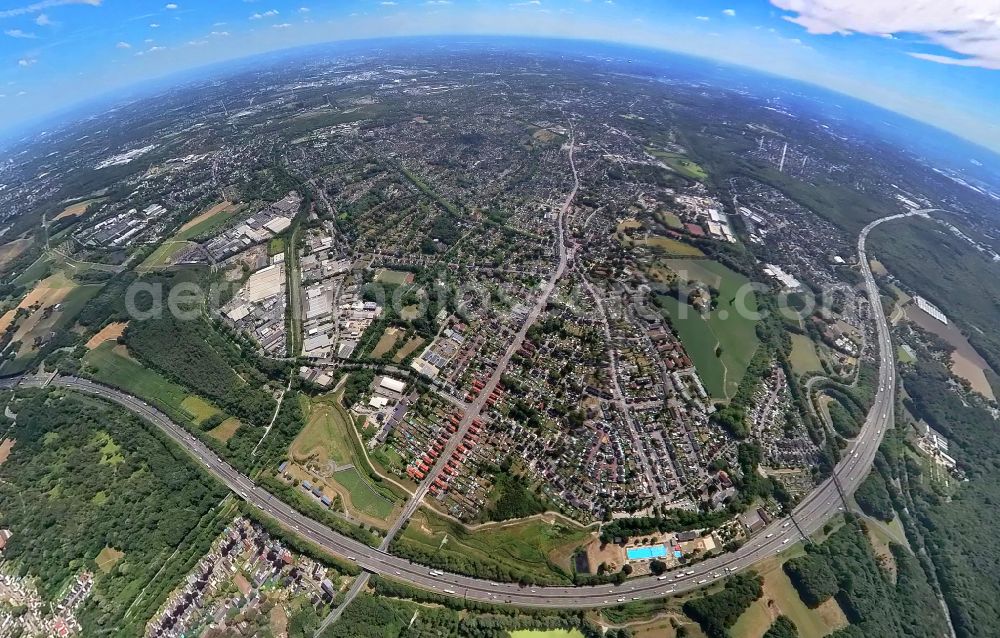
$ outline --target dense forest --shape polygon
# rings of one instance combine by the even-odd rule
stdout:
[[[230,352],[236,347],[220,335],[203,319],[181,320],[166,312],[162,317],[131,321],[124,337],[129,349],[145,363],[170,379],[213,401],[227,412],[250,424],[266,425],[270,420],[277,405],[265,386],[267,380],[247,366],[240,365],[239,373],[233,366],[234,362],[241,364],[240,352]]]
[[[820,544],[808,544],[806,556],[787,561],[784,567],[804,602],[814,607],[834,596],[851,623],[865,636],[878,636],[882,638],[936,638],[947,634],[948,630],[935,596],[916,558],[904,548],[896,545],[890,546],[896,568],[895,579],[879,564],[859,521],[850,515],[845,524]]]
[[[95,588],[79,615],[86,636],[109,632],[115,635],[140,635],[145,621],[220,531],[211,511],[228,492],[195,468],[188,457],[133,415],[108,404],[69,393],[36,390],[21,392],[11,406],[17,417],[9,435],[17,441],[10,456],[0,467],[0,525],[13,531],[4,555],[20,573],[35,575],[41,594],[50,600],[82,569],[96,574]],[[96,566],[95,559],[105,547],[125,553],[106,573]],[[126,618],[125,611],[133,604],[132,613]]]
[[[902,379],[909,398],[904,403],[915,417],[922,419],[950,439],[950,455],[957,459],[968,480],[957,485],[957,491],[947,496],[940,493],[922,466],[889,439],[882,447],[882,458],[876,459],[904,522],[911,544],[922,545],[936,575],[958,638],[991,637],[1000,635],[1000,615],[997,604],[1000,599],[1000,543],[994,524],[1000,496],[1000,439],[997,435],[998,423],[991,413],[977,401],[965,398],[957,391],[949,370],[919,350],[917,361],[903,369]]]

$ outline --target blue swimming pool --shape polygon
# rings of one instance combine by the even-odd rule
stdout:
[[[663,557],[667,555],[667,549],[662,543],[655,545],[630,548],[626,549],[627,558],[630,560],[646,560]]]

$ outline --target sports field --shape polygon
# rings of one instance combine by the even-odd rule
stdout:
[[[717,307],[705,315],[671,296],[659,295],[656,300],[670,318],[695,366],[709,394],[718,399],[727,400],[733,396],[759,344],[755,329],[756,319],[748,314],[757,311],[756,295],[747,286],[749,279],[712,260],[670,259],[662,262],[683,281],[696,280],[719,290]]]
[[[413,279],[413,274],[409,272],[384,269],[379,269],[375,275],[374,280],[378,282],[390,285],[400,285],[412,283]]]

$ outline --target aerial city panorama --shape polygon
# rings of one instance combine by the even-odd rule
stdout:
[[[1,0],[0,19],[0,637],[341,638],[997,638],[1000,632],[1000,109],[1000,5],[994,0],[672,0],[176,0]]]

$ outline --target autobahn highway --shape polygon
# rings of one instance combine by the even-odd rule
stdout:
[[[153,424],[195,458],[202,466],[241,498],[274,519],[288,531],[360,566],[363,570],[434,592],[485,602],[512,604],[525,607],[576,608],[612,606],[628,601],[663,597],[695,589],[730,573],[746,569],[758,561],[778,553],[816,531],[843,508],[842,492],[852,492],[868,471],[885,431],[893,422],[895,375],[893,350],[887,321],[864,247],[871,230],[885,222],[928,211],[919,211],[882,218],[865,227],[858,238],[858,253],[866,290],[875,319],[879,360],[878,386],[874,402],[858,437],[851,442],[831,476],[800,502],[789,517],[775,520],[734,552],[723,554],[659,577],[646,577],[627,580],[623,584],[573,587],[527,586],[494,582],[456,574],[439,572],[346,537],[309,518],[258,486],[254,482],[215,455],[210,449],[160,411],[141,400],[113,388],[72,376],[41,377],[28,376],[0,379],[0,388],[49,385],[100,397],[123,406]]]

